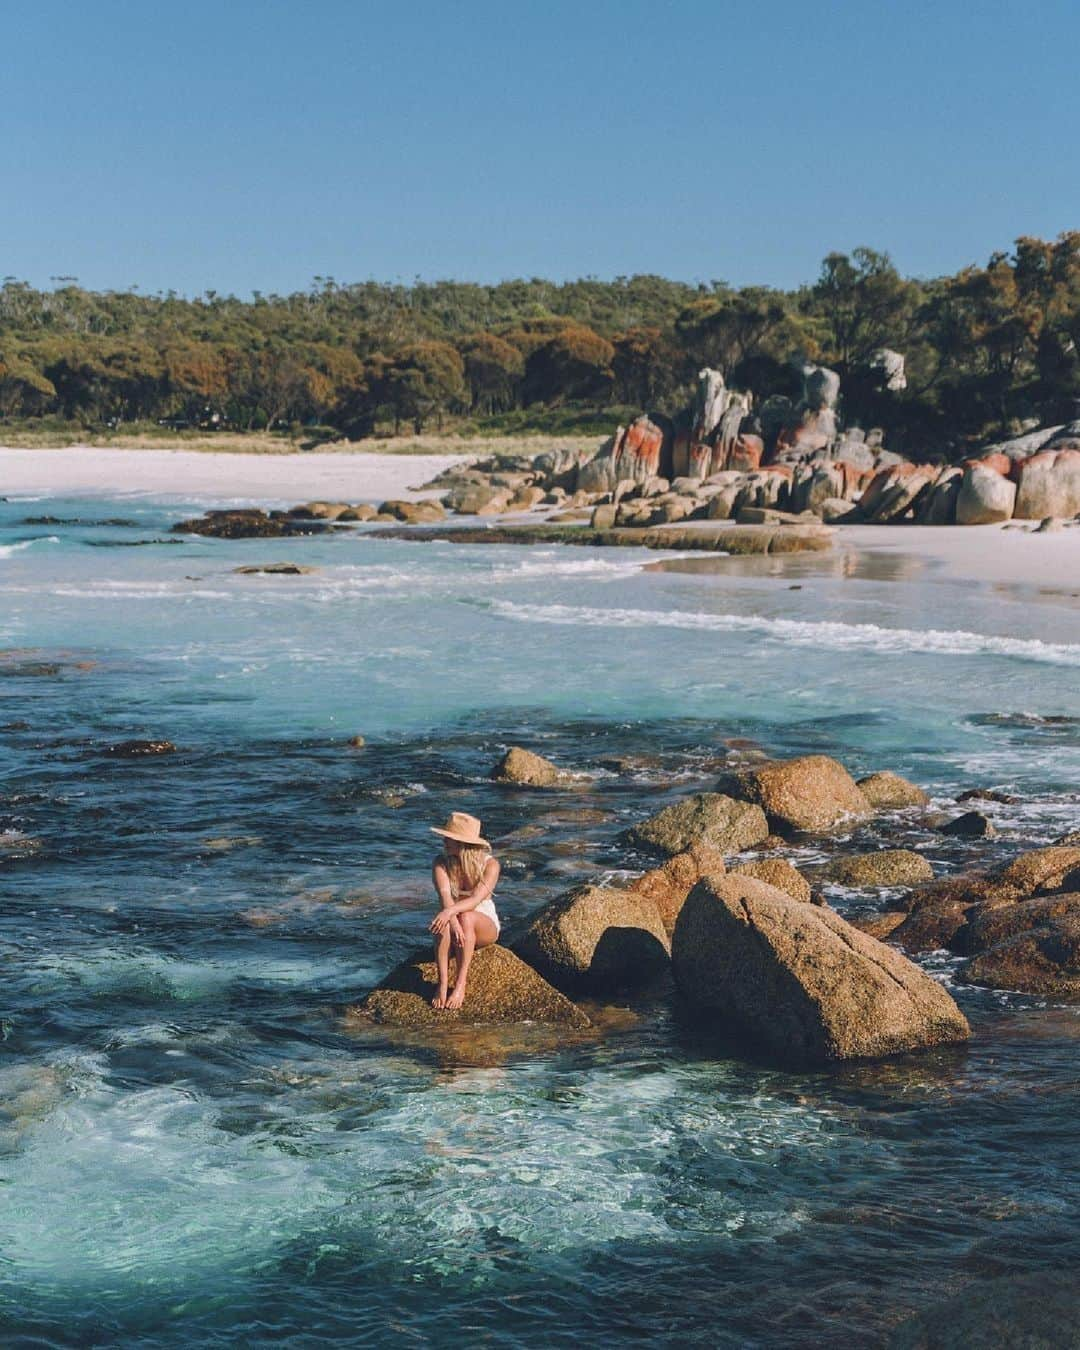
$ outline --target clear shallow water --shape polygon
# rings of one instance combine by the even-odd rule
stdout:
[[[0,1013],[0,1324],[7,1339],[38,1336],[59,1344],[450,1343],[469,1333],[504,1346],[636,1341],[738,1345],[878,1344],[904,1315],[973,1277],[1076,1260],[1077,1015],[1030,998],[958,988],[977,1035],[971,1047],[830,1074],[793,1075],[728,1060],[660,1002],[600,1016],[605,1033],[558,1044],[539,1034],[483,1033],[437,1045],[396,1043],[348,1028],[340,1012],[413,947],[428,915],[429,824],[456,807],[481,814],[506,864],[500,906],[512,917],[578,879],[640,868],[617,835],[677,792],[708,786],[736,737],[781,753],[826,750],[861,772],[894,767],[944,796],[977,783],[1021,792],[1023,806],[992,808],[1002,835],[988,846],[928,837],[899,816],[887,828],[946,870],[1048,841],[1077,823],[1080,741],[1079,715],[1080,615],[1030,594],[946,583],[902,559],[870,567],[845,558],[731,561],[725,574],[644,570],[654,554],[377,543],[359,533],[311,540],[157,543],[188,510],[141,500],[0,502],[0,938],[6,975]],[[485,777],[502,748],[521,741],[597,777],[572,795],[497,791]],[[124,761],[102,751],[129,737],[169,737],[180,752],[164,760]],[[320,567],[312,577],[235,576],[234,565],[289,559]],[[27,525],[39,516],[131,524]],[[833,891],[840,908],[866,908],[868,896]],[[801,860],[811,872],[825,846],[809,841]],[[937,956],[926,963],[948,981],[953,963]],[[629,773],[604,762],[634,755]]]

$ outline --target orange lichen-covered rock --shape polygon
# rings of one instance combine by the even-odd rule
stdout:
[[[764,443],[759,436],[751,434],[740,434],[736,440],[730,456],[730,463],[713,467],[713,472],[726,468],[747,472],[757,471],[760,467],[764,452]]]

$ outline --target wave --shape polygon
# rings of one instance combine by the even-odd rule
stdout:
[[[961,630],[916,630],[827,621],[820,622],[688,611],[659,611],[556,605],[529,606],[507,601],[491,601],[490,610],[513,621],[572,626],[601,626],[625,628],[667,628],[698,631],[759,633],[769,638],[797,646],[819,647],[845,651],[859,650],[883,653],[919,653],[947,656],[993,655],[1051,665],[1080,666],[1080,645],[1046,643],[1037,639],[1022,639],[980,634]]]
[[[10,557],[15,553],[25,550],[39,543],[60,543],[59,537],[52,535],[31,538],[14,543],[0,546],[0,558]]]

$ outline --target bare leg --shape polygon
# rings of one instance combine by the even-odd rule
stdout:
[[[435,938],[435,954],[438,976],[438,990],[436,995],[432,1000],[432,1008],[442,1009],[447,1006],[447,998],[449,974],[449,960],[451,941],[451,936],[449,925]]]
[[[447,999],[445,1005],[446,1009],[460,1009],[463,1005],[466,992],[468,973],[475,949],[488,946],[495,942],[497,935],[495,926],[487,915],[478,915],[470,911],[460,916],[464,937],[462,950],[458,957],[455,983],[453,991]]]

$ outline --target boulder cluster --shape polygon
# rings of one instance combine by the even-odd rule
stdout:
[[[834,372],[807,365],[802,402],[776,409],[771,399],[752,417],[749,397],[726,389],[718,371],[702,370],[695,402],[676,419],[644,413],[594,451],[554,451],[537,456],[485,461],[447,471],[429,486],[449,489],[444,503],[455,514],[476,516],[542,510],[554,521],[590,519],[596,528],[651,527],[692,519],[749,523],[819,520],[829,523],[985,524],[1011,520],[1074,521],[1080,514],[1080,423],[1047,428],[987,447],[979,455],[955,464],[914,462],[883,447],[881,430],[837,432],[835,406],[839,384]]]
[[[936,879],[927,858],[910,849],[883,847],[859,853],[836,850],[835,843],[887,812],[896,820],[931,822],[928,794],[897,774],[882,771],[856,781],[838,761],[820,754],[785,760],[754,760],[721,778],[714,791],[691,793],[627,828],[622,842],[654,861],[643,873],[575,885],[505,931],[506,948],[488,948],[475,959],[483,982],[459,1014],[436,1013],[428,1006],[435,976],[428,953],[418,953],[361,1004],[361,1013],[389,1025],[434,1025],[449,1016],[475,1022],[525,1019],[580,1027],[587,1024],[594,1001],[616,992],[662,988],[666,979],[683,1012],[719,1032],[727,1044],[801,1066],[883,1056],[966,1040],[970,1028],[947,989],[904,955],[945,947],[966,959],[959,978],[966,983],[1068,997],[1080,996],[1080,836],[1020,855],[997,871]],[[818,886],[781,854],[792,842],[813,843],[816,837],[831,857],[815,871],[818,882],[886,894],[888,908],[850,922],[829,906]],[[572,790],[579,779],[532,752],[514,746],[491,772],[509,790]]]

